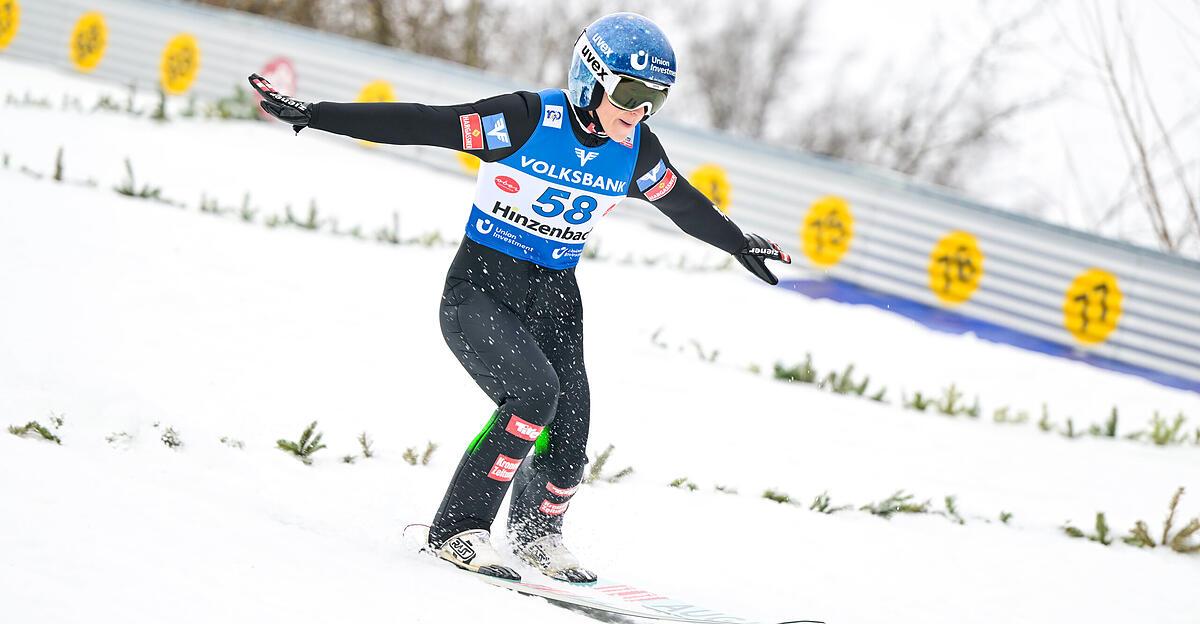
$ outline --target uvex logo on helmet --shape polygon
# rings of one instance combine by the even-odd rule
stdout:
[[[608,68],[600,58],[596,51],[587,40],[584,40],[580,50],[580,55],[583,60],[601,82],[608,77]]]

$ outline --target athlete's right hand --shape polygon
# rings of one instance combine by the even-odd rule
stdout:
[[[311,120],[310,113],[310,104],[279,93],[267,80],[254,72],[248,78],[250,84],[263,98],[260,105],[263,110],[274,117],[286,123],[290,123],[296,133],[308,126]]]

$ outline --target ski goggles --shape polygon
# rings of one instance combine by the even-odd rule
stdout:
[[[648,109],[647,116],[654,114],[664,105],[669,91],[668,86],[633,77],[614,73],[590,44],[585,30],[576,43],[575,53],[601,85],[610,102],[619,109],[630,111],[645,107]]]

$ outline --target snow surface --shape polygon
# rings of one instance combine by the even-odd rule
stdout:
[[[118,88],[0,58],[0,92],[52,97],[52,109],[4,104],[0,151],[11,159],[0,181],[0,426],[63,415],[62,446],[0,434],[0,596],[5,622],[338,622],[589,621],[583,616],[481,584],[411,553],[399,535],[405,524],[430,520],[463,448],[493,408],[444,346],[435,320],[442,280],[455,248],[392,245],[262,224],[288,202],[301,215],[311,198],[344,229],[360,223],[368,236],[398,213],[404,237],[435,231],[457,239],[466,216],[472,182],[364,149],[354,142],[266,123],[136,119],[122,114],[62,111],[57,102],[64,92],[88,103]],[[815,300],[764,286],[742,270],[694,272],[618,260],[664,253],[713,266],[723,255],[695,242],[616,217],[601,224],[595,240],[608,259],[584,260],[578,272],[586,304],[588,361],[593,397],[592,452],[616,446],[607,472],[631,465],[636,473],[619,483],[586,486],[574,500],[566,534],[576,552],[602,575],[763,621],[810,617],[832,622],[1200,622],[1200,557],[1068,539],[1059,527],[1066,521],[1089,530],[1096,510],[1122,535],[1139,518],[1158,531],[1175,488],[1187,486],[1179,518],[1200,516],[1200,448],[1040,433],[1035,425],[995,425],[987,415],[1004,404],[1038,417],[1043,401],[1057,423],[1100,424],[1116,404],[1122,433],[1140,429],[1154,411],[1200,417],[1200,396],[1065,360],[960,336],[937,333],[878,309]],[[748,367],[801,362],[807,351],[823,372],[851,363],[889,389],[890,406],[775,380]],[[824,515],[806,509],[811,498],[828,490],[835,505],[873,503],[900,489],[935,503],[953,494],[966,525],[933,514],[880,518],[857,510]],[[977,421],[901,410],[900,393],[938,393],[951,382],[981,401],[985,416]],[[307,467],[274,448],[316,419],[328,447]],[[138,180],[158,186],[182,208],[117,195],[128,155]],[[253,223],[199,212],[200,194],[237,207],[246,192],[261,211]],[[409,466],[400,455],[430,441],[440,445],[429,466]],[[342,464],[364,430],[375,440],[376,457]],[[64,146],[65,184],[19,171],[51,172],[57,147]],[[760,498],[767,487],[790,494],[800,507]],[[169,426],[185,443],[173,451],[159,441]],[[666,485],[682,476],[700,486],[694,493]],[[692,340],[718,359],[702,362]],[[654,209],[630,202],[615,212]]]

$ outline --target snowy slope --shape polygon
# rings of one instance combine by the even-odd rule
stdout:
[[[581,616],[463,579],[408,553],[398,534],[405,523],[429,521],[461,450],[492,409],[443,345],[436,323],[438,296],[454,247],[397,246],[262,224],[266,216],[316,200],[322,214],[371,232],[398,214],[406,236],[432,231],[458,237],[471,182],[377,154],[348,141],[264,123],[148,120],[8,104],[1,109],[0,152],[11,157],[0,178],[0,425],[64,414],[63,446],[0,434],[0,602],[13,622],[282,621],[301,611],[309,621],[462,622],[485,611],[499,621],[586,621]],[[1200,417],[1200,396],[973,338],[939,334],[876,309],[813,300],[763,286],[742,270],[695,272],[617,261],[625,254],[686,256],[689,262],[717,264],[721,253],[614,218],[601,225],[596,241],[609,258],[587,261],[578,269],[586,305],[588,362],[593,394],[592,451],[616,445],[609,472],[630,464],[637,472],[620,483],[589,486],[574,501],[567,536],[584,560],[608,575],[752,618],[812,617],[833,622],[923,621],[927,622],[1200,621],[1200,559],[1069,539],[1058,528],[1065,520],[1087,528],[1098,509],[1120,533],[1141,518],[1158,525],[1176,486],[1200,496],[1200,448],[1042,434],[1035,428],[918,413],[896,407],[901,391],[937,392],[951,382],[980,397],[986,412],[1003,404],[1091,425],[1119,405],[1123,431],[1138,429],[1154,410]],[[892,406],[841,396],[751,373],[746,366],[801,361],[809,351],[823,371],[852,362],[890,388]],[[856,510],[828,515],[807,511],[808,500],[828,489],[835,505],[876,502],[900,488],[936,503],[956,495],[965,526],[931,514],[882,519]],[[0,60],[0,91],[93,99],[108,86]],[[329,447],[306,467],[273,448],[315,419]],[[161,186],[182,208],[117,195],[128,155],[139,180]],[[252,223],[198,212],[201,193],[235,207],[247,191],[261,211]],[[400,455],[431,440],[441,445],[429,466],[409,466]],[[376,441],[377,457],[341,464],[364,430]],[[49,172],[62,144],[67,184],[32,177],[18,168]],[[767,487],[789,493],[804,506],[782,505],[759,497]],[[169,426],[185,444],[173,451],[159,442]],[[1185,496],[1180,516],[1200,515],[1200,501]],[[667,486],[684,476],[700,486],[695,493]],[[701,362],[689,340],[720,357]],[[315,176],[306,164],[320,162],[331,173]],[[220,443],[222,436],[245,442],[242,450]]]

